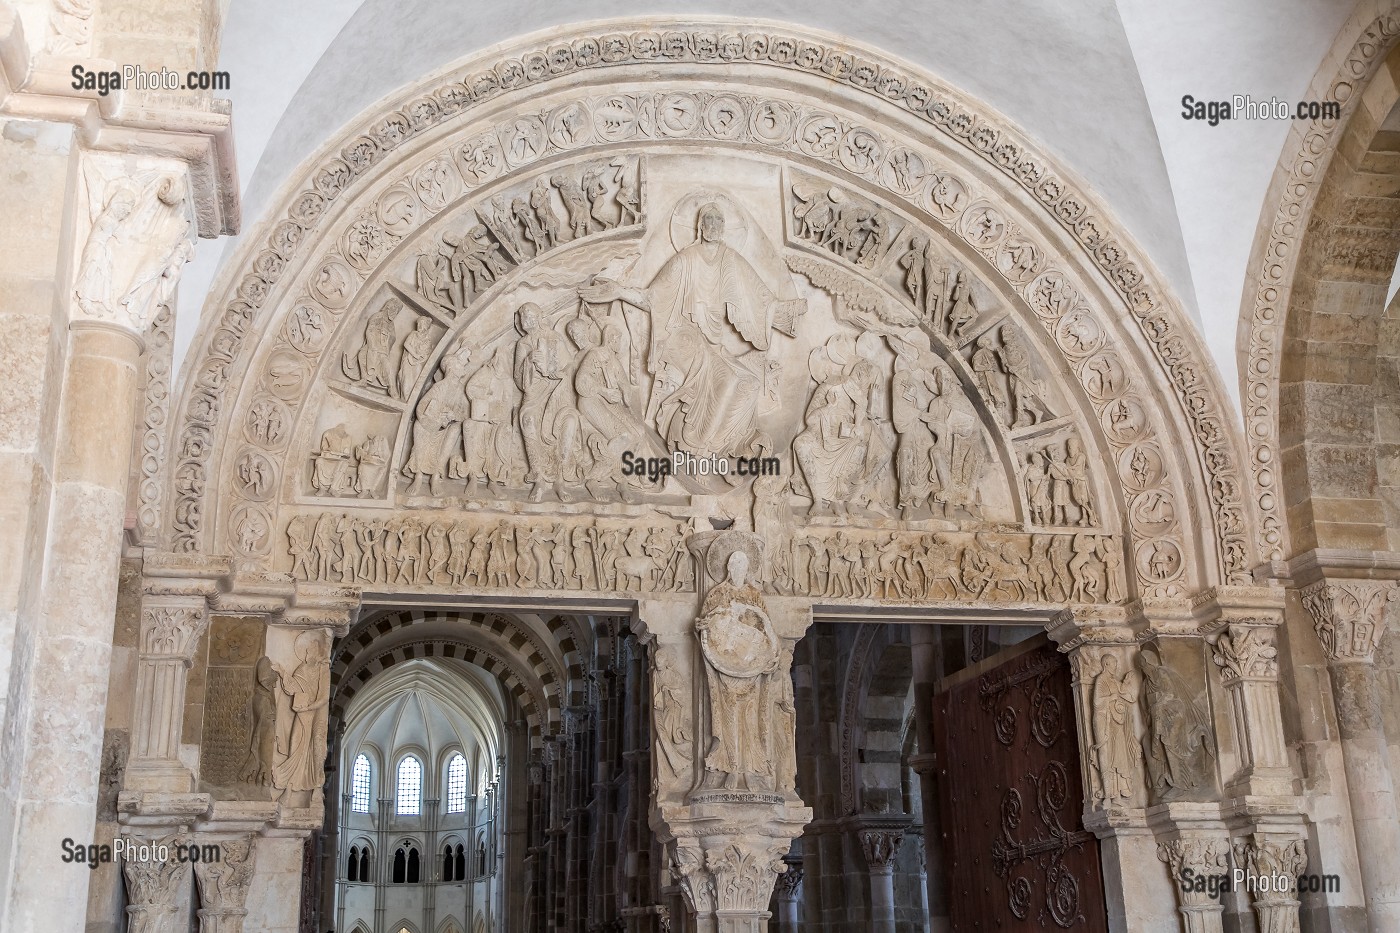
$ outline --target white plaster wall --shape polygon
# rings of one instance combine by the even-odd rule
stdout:
[[[1045,150],[1090,184],[1155,263],[1200,325],[1229,391],[1236,394],[1235,334],[1249,253],[1268,185],[1289,125],[1283,122],[1234,123],[1211,127],[1180,118],[1181,95],[1210,99],[1244,93],[1293,101],[1302,96],[1341,24],[1355,8],[1350,0],[987,0],[978,3],[853,0],[594,0],[450,3],[445,0],[367,0],[363,2],[245,0],[230,7],[219,67],[230,71],[247,231],[265,217],[272,197],[304,160],[375,102],[421,76],[498,43],[552,26],[613,17],[707,14],[792,22],[842,34],[908,60],[982,100],[1038,140]],[[188,347],[206,291],[236,243],[204,243],[181,288],[177,360]]]

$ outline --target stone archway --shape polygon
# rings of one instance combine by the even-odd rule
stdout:
[[[917,611],[1000,622],[1047,622],[1075,661],[1083,732],[1090,686],[1108,655],[1133,668],[1138,643],[1171,634],[1202,661],[1203,635],[1246,621],[1268,639],[1274,602],[1244,588],[1256,559],[1251,514],[1215,375],[1172,296],[1095,199],[1016,131],[967,97],[880,55],[793,27],[703,22],[608,23],[528,41],[421,82],[327,147],[244,251],[224,296],[204,323],[181,395],[166,494],[163,567],[202,577],[221,610],[270,618],[269,657],[292,651],[291,629],[344,633],[362,604],[633,615],[651,657],[656,739],[650,819],[700,928],[756,929],[788,842],[810,816],[791,788],[791,748],[778,747],[792,648],[816,611],[898,621]],[[1153,872],[1158,900],[1172,897],[1154,846],[1183,832],[1173,821],[1147,827],[1148,789],[1095,806],[1093,829],[1115,837],[1120,900],[1131,871]],[[654,482],[625,468],[673,451],[779,471],[736,483],[701,473]],[[1271,794],[1277,756],[1257,755],[1241,770],[1252,794]],[[1258,828],[1245,818],[1192,829],[1219,837]],[[1152,905],[1117,904],[1126,924],[1152,915]],[[1241,716],[1268,716],[1270,683]],[[533,698],[537,712],[558,701],[557,686]],[[545,736],[558,720],[536,715]]]

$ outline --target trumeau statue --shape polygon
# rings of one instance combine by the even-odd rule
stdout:
[[[1102,658],[1102,669],[1093,680],[1092,748],[1094,768],[1097,780],[1093,789],[1096,802],[1132,801],[1142,784],[1141,752],[1136,733],[1136,711],[1141,685],[1140,675],[1134,670],[1119,674],[1119,656],[1107,652]]]
[[[696,627],[705,666],[709,717],[709,738],[704,759],[705,780],[701,786],[715,786],[711,779],[718,779],[725,789],[769,791],[774,785],[772,702],[777,679],[784,677],[782,645],[770,619],[759,587],[748,580],[750,558],[743,549],[734,549],[726,559],[726,579],[714,585],[706,595]]]

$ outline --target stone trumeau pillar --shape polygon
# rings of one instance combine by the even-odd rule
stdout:
[[[1394,566],[1360,567],[1318,555],[1293,573],[1295,582],[1301,585],[1302,602],[1310,617],[1327,661],[1337,719],[1353,828],[1370,931],[1400,930],[1400,819],[1383,720],[1375,654],[1387,629],[1391,603],[1400,597],[1400,586],[1394,577],[1400,569]]]
[[[770,916],[768,908],[776,880],[788,868],[783,858],[812,815],[795,794],[795,713],[791,682],[792,649],[810,624],[810,609],[803,601],[762,594],[749,570],[762,567],[762,540],[740,530],[692,534],[688,545],[699,566],[701,605],[686,597],[641,600],[635,626],[649,650],[652,665],[654,793],[650,823],[668,853],[670,879],[679,886],[697,933],[766,933]]]

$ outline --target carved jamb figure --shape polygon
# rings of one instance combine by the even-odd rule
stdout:
[[[1155,652],[1144,650],[1139,655],[1148,725],[1144,741],[1147,768],[1156,800],[1163,801],[1180,799],[1199,787],[1210,783],[1209,759],[1213,756],[1210,724],[1207,716],[1194,699],[1190,688]]]
[[[112,189],[99,213],[94,218],[85,243],[74,288],[76,302],[85,314],[100,319],[111,319],[115,316],[116,300],[113,294],[112,270],[121,242],[133,235],[131,218],[136,208],[139,192],[134,184],[127,180],[120,179],[112,182]]]
[[[1104,653],[1101,672],[1095,677],[1093,687],[1093,751],[1102,785],[1100,792],[1102,801],[1109,802],[1132,799],[1142,783],[1140,749],[1137,739],[1134,713],[1140,693],[1140,677],[1135,671],[1130,670],[1119,676],[1119,658],[1113,653]]]
[[[248,752],[238,774],[238,780],[264,786],[271,782],[277,741],[276,722],[277,698],[281,685],[281,679],[270,659],[264,656],[258,659],[254,671],[254,686],[249,708],[251,716]]]
[[[655,724],[657,739],[662,751],[662,757],[673,779],[684,777],[683,768],[688,767],[692,759],[692,738],[687,710],[686,681],[676,666],[672,650],[658,645],[654,656],[653,679]]]
[[[741,547],[729,554],[726,564],[727,577],[708,592],[695,626],[705,664],[710,718],[710,740],[704,763],[705,772],[722,776],[725,788],[757,789],[748,787],[751,776],[771,781],[773,769],[770,747],[769,677],[781,668],[781,645],[758,587],[748,582],[749,556]]]
[[[279,671],[281,698],[276,722],[278,758],[273,769],[273,786],[281,792],[284,803],[292,793],[314,794],[324,782],[323,764],[327,749],[327,726],[329,691],[329,667],[321,634],[317,632],[304,632],[296,639],[296,653],[300,661],[290,674]]]

